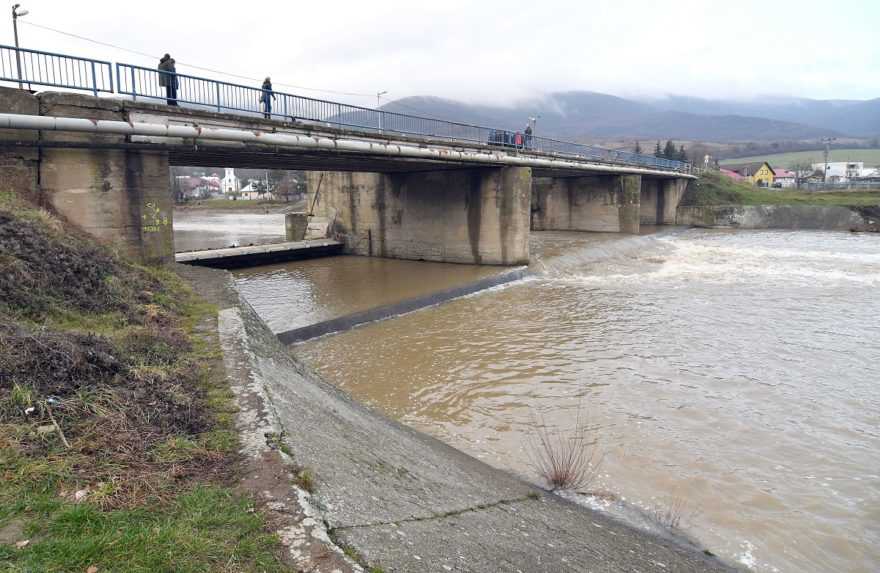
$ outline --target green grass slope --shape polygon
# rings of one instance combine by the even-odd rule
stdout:
[[[773,189],[759,188],[746,183],[737,182],[717,172],[707,171],[690,184],[681,202],[681,206],[740,205],[818,205],[860,207],[880,205],[880,192],[807,192],[794,189]]]
[[[280,571],[279,540],[265,530],[263,519],[249,498],[235,489],[238,441],[233,422],[234,408],[231,392],[216,368],[220,348],[202,326],[214,319],[216,309],[200,301],[184,282],[169,271],[133,265],[63,225],[50,214],[30,206],[11,193],[0,195],[0,571]]]

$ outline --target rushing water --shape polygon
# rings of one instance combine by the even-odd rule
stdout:
[[[608,492],[647,510],[684,503],[682,528],[727,560],[762,571],[877,571],[880,567],[880,327],[877,317],[880,281],[880,236],[809,232],[735,232],[693,230],[642,237],[563,233],[535,233],[532,249],[537,278],[297,346],[292,350],[332,382],[385,413],[498,466],[536,480],[528,451],[537,417],[560,429],[572,428],[579,415],[585,415],[604,455],[599,478],[589,490]],[[366,267],[352,292],[337,287],[331,296],[348,299],[395,282],[381,272],[378,287]],[[249,299],[259,306],[272,281],[259,286],[259,271],[244,278]],[[319,285],[303,272],[301,286],[280,305]],[[263,317],[279,316],[270,305],[261,305]],[[396,282],[409,282],[411,275],[399,275]]]
[[[176,252],[222,248],[233,246],[244,246],[280,242],[285,241],[285,214],[279,213],[243,212],[214,210],[176,209],[173,217]]]

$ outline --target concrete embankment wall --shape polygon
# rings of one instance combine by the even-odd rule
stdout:
[[[676,224],[704,227],[755,229],[830,230],[880,232],[880,207],[850,207],[807,205],[731,205],[727,206],[682,206],[677,209]]]

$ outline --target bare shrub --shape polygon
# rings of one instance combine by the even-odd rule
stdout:
[[[602,459],[597,446],[598,439],[587,424],[583,409],[580,407],[574,428],[570,432],[548,429],[543,416],[534,415],[536,430],[529,443],[529,454],[534,470],[547,482],[551,490],[568,490],[585,488],[593,482],[598,474]]]
[[[688,502],[684,497],[678,496],[673,496],[667,505],[656,506],[653,511],[653,515],[657,522],[670,529],[680,529],[682,520],[688,512]]]

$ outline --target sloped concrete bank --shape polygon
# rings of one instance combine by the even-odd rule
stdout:
[[[637,530],[612,518],[555,496],[366,408],[324,381],[295,359],[242,298],[235,293],[232,278],[223,271],[189,267],[182,273],[219,306],[219,329],[226,367],[242,409],[238,417],[249,463],[250,482],[279,513],[279,532],[302,569],[317,571],[359,571],[352,558],[384,572],[425,572],[470,571],[474,572],[689,571],[730,571],[728,566],[684,541]],[[280,457],[300,468],[308,468],[315,476],[315,493],[310,496],[292,486],[286,493],[277,479],[273,490],[260,484],[266,474],[293,476],[261,465],[264,458]]]
[[[690,226],[754,229],[829,230],[880,232],[880,206],[870,207],[851,207],[808,205],[720,205],[716,206],[679,206],[676,215],[676,224]]]

